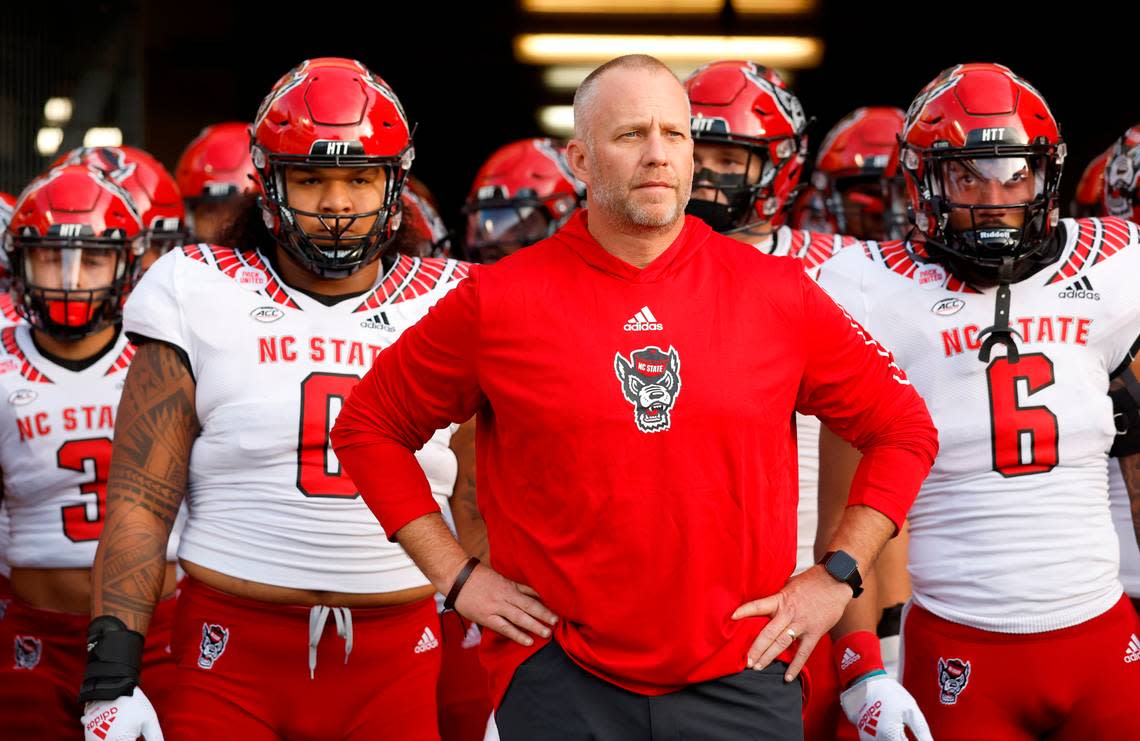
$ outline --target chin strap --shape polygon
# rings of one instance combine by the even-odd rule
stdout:
[[[987,364],[990,360],[992,349],[1000,343],[1007,347],[1007,357],[1011,363],[1017,363],[1020,357],[1014,336],[1024,340],[1019,333],[1010,327],[1010,305],[1011,293],[1010,286],[1014,264],[1012,258],[1005,257],[999,270],[1000,283],[996,294],[994,324],[979,333],[979,339],[984,338],[979,353],[979,359]]]

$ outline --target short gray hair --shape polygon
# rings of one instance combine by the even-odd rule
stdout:
[[[573,102],[574,126],[574,137],[588,143],[586,122],[592,118],[596,105],[597,81],[606,73],[615,69],[637,69],[664,72],[680,82],[671,69],[656,57],[644,54],[629,54],[611,59],[595,69],[586,77],[576,90]]]

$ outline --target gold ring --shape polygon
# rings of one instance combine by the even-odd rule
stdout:
[[[787,628],[786,631],[787,633],[793,641],[796,640],[796,632],[791,628]]]

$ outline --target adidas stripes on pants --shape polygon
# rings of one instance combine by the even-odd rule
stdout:
[[[442,653],[439,640],[440,624],[433,597],[389,608],[351,608],[351,652],[346,655],[347,640],[339,636],[337,622],[332,614],[318,635],[314,669],[310,678],[310,607],[264,603],[222,593],[188,578],[182,588],[175,615],[176,688],[166,716],[159,718],[167,741],[240,738],[244,741],[279,739],[395,739],[421,741],[438,740],[436,689]]]
[[[986,631],[946,621],[911,603],[903,614],[903,683],[917,701],[937,741],[1035,741],[1041,737],[1057,741],[1092,741],[1102,739],[1140,739],[1140,657],[1140,619],[1126,596],[1111,609],[1095,618],[1067,628],[1036,634],[1009,634]]]

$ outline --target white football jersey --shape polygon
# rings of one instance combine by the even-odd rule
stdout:
[[[1110,458],[1108,462],[1109,490],[1109,501],[1113,520],[1120,546],[1120,579],[1126,593],[1135,598],[1140,598],[1140,550],[1138,546],[1131,514],[1130,501],[1117,458]]]
[[[817,418],[796,414],[799,498],[797,509],[797,560],[795,573],[799,573],[815,565],[814,544],[818,522],[818,490],[820,422]],[[818,278],[820,266],[844,248],[859,241],[849,236],[823,233],[783,226],[779,227],[771,236],[753,244],[756,248],[768,254],[796,257],[802,261],[806,272],[814,279]]]
[[[926,401],[940,436],[940,452],[910,514],[910,566],[915,602],[945,619],[982,629],[1010,633],[1037,633],[1081,623],[1106,611],[1120,598],[1119,551],[1109,510],[1106,455],[1115,434],[1108,390],[1109,376],[1123,368],[1140,333],[1140,302],[1135,299],[1136,276],[1140,275],[1140,227],[1118,219],[1062,220],[1065,242],[1060,261],[1011,287],[1011,327],[1018,332],[1019,363],[1010,362],[1003,345],[996,345],[988,363],[978,360],[983,330],[994,324],[996,288],[977,290],[949,275],[939,264],[917,262],[903,243],[868,244],[846,250],[823,266],[820,283],[889,350]]]
[[[356,593],[382,593],[428,584],[401,548],[389,540],[336,459],[328,435],[345,400],[381,350],[391,344],[467,273],[467,265],[453,260],[399,258],[370,291],[329,305],[284,284],[262,253],[204,245],[188,245],[165,255],[150,268],[128,300],[124,325],[129,334],[172,344],[185,352],[196,382],[196,410],[201,429],[191,451],[188,491],[190,513],[178,557],[234,577],[282,587]],[[439,502],[452,494],[458,464],[448,445],[453,428],[441,430],[416,454]]]
[[[0,329],[0,470],[3,474],[5,508],[10,519],[7,558],[9,566],[28,568],[90,568],[105,519],[106,488],[116,413],[127,369],[135,349],[122,334],[105,354],[84,370],[74,371],[56,364],[38,352],[27,324]]]

